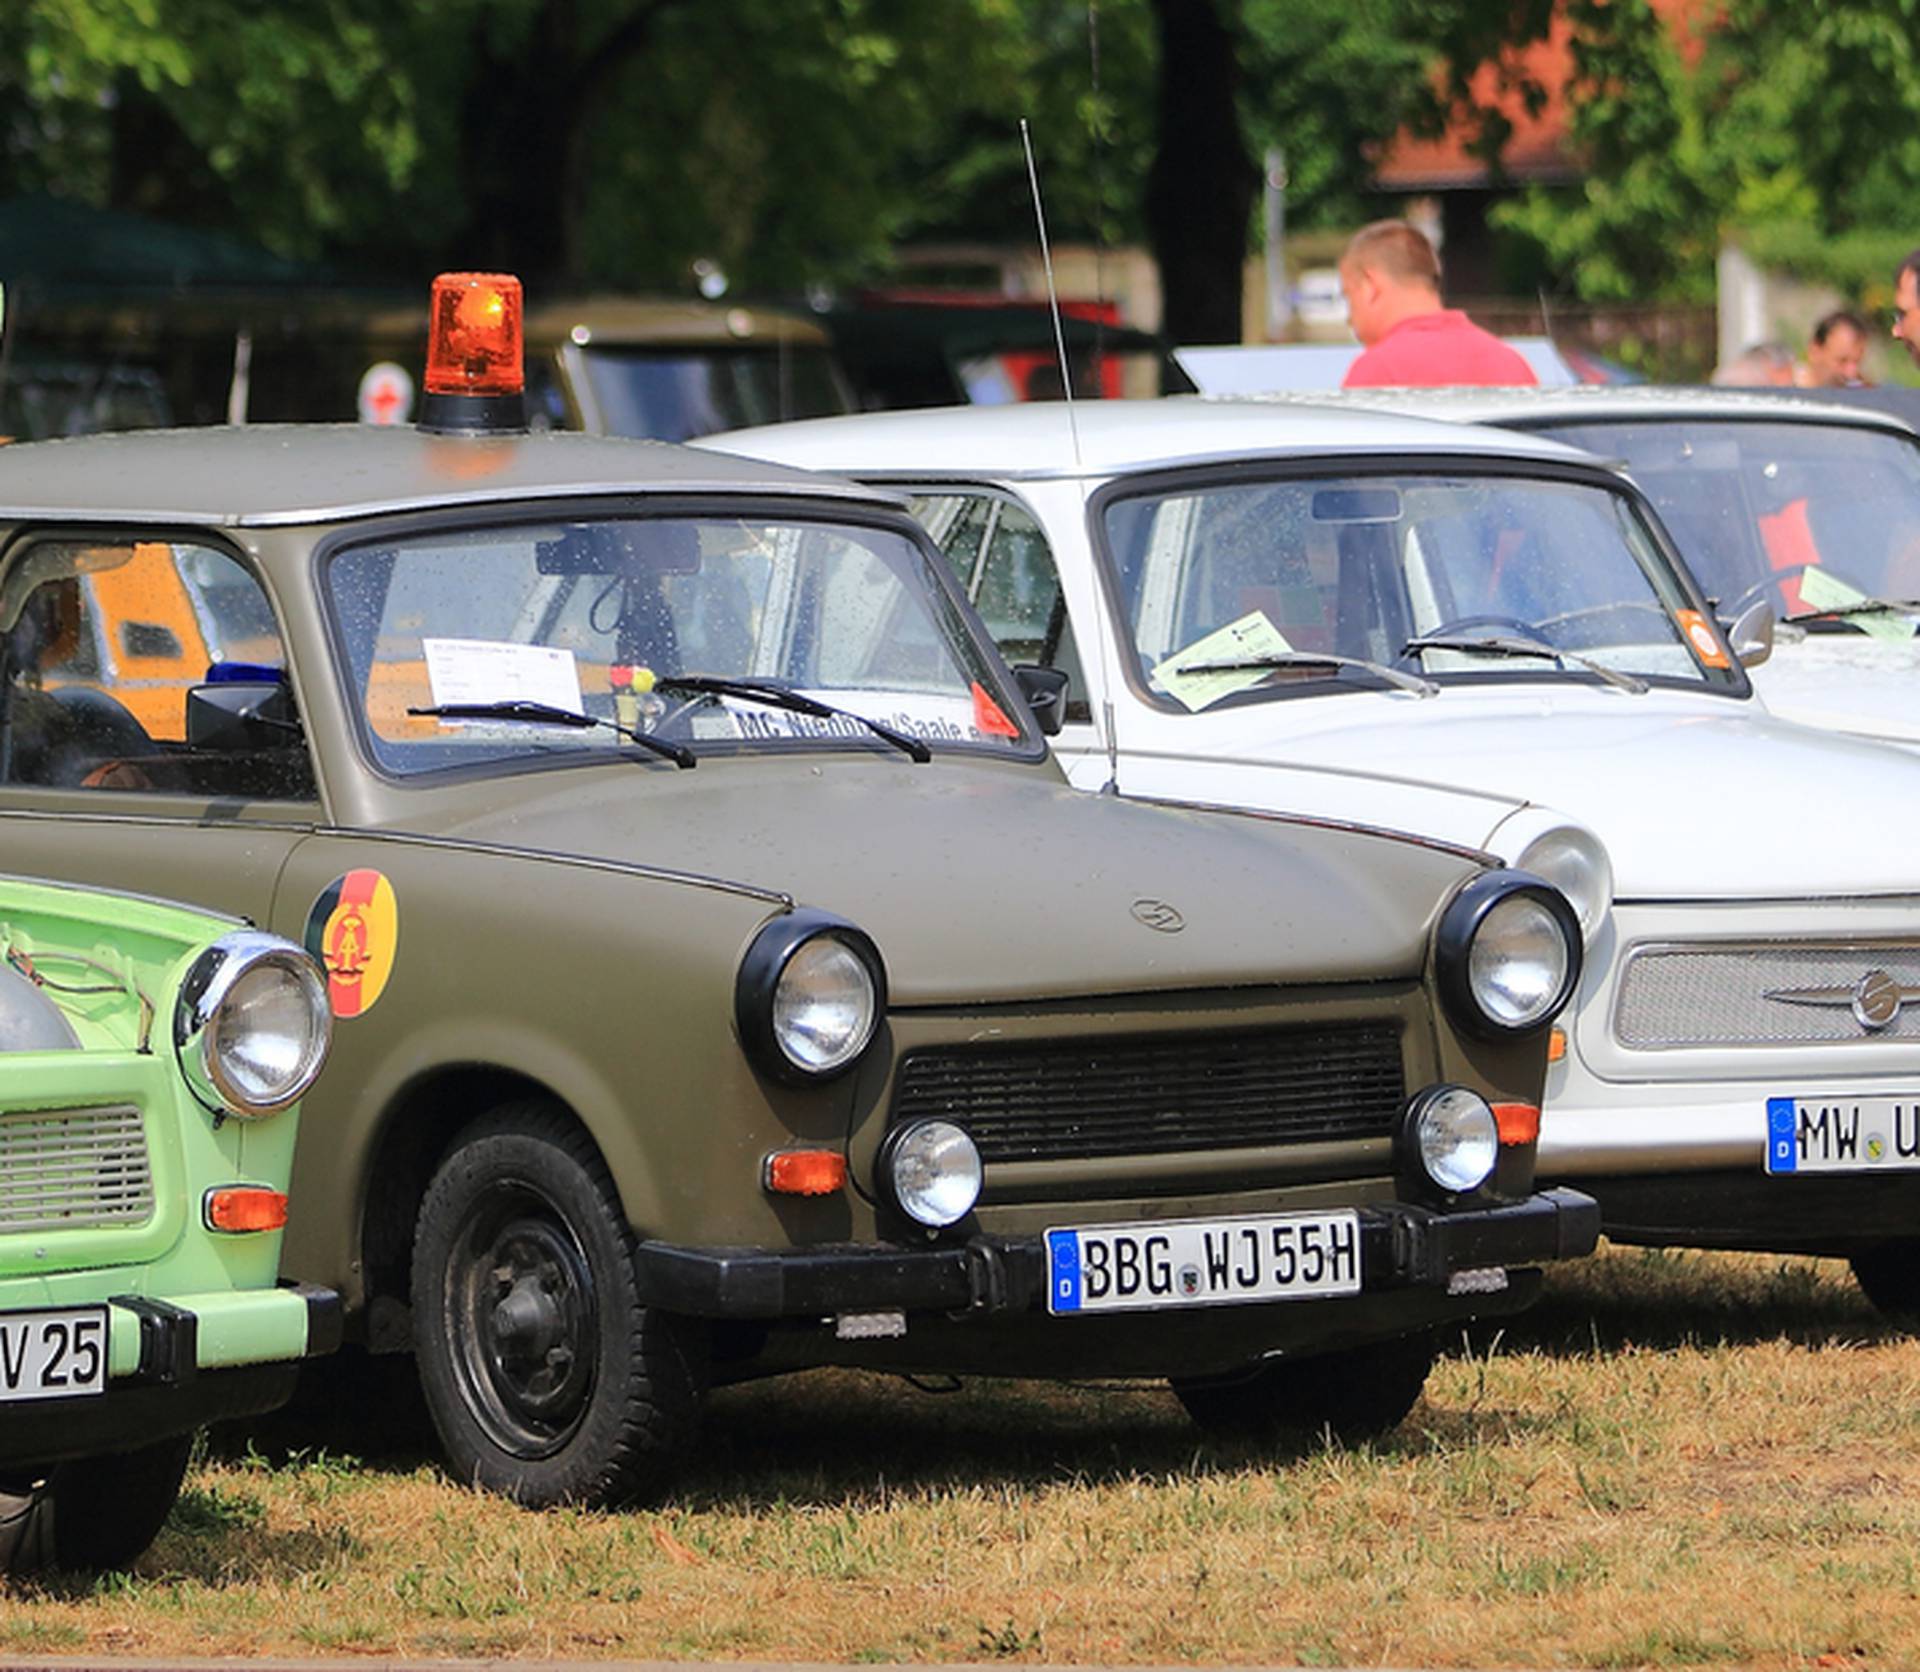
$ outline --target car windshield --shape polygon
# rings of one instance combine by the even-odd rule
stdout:
[[[1739,680],[1628,496],[1598,486],[1532,477],[1398,473],[1185,483],[1116,498],[1102,512],[1107,551],[1145,685],[1157,701],[1194,710],[1308,689],[1392,683],[1391,675],[1417,674],[1428,680],[1578,678],[1639,687],[1648,678],[1737,688]]]
[[[764,346],[667,350],[594,347],[584,354],[585,365],[604,434],[682,442],[723,430],[801,418],[840,415],[851,407],[834,361],[826,349],[771,343]]]
[[[1920,598],[1920,443],[1858,425],[1793,421],[1685,421],[1584,423],[1552,427],[1556,437],[1624,462],[1654,502],[1696,578],[1725,618],[1763,597],[1785,618],[1847,608],[1870,599],[1905,604]]]
[[[326,590],[376,763],[401,774],[559,754],[588,759],[631,748],[635,732],[679,755],[781,749],[895,749],[865,721],[932,746],[1037,754],[1040,744],[998,661],[976,638],[933,557],[899,530],[837,523],[720,516],[542,522],[423,534],[342,548],[326,566]],[[711,689],[714,681],[759,685],[761,692]]]

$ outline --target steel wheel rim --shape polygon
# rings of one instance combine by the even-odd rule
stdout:
[[[596,1386],[597,1291],[588,1257],[569,1219],[549,1197],[525,1180],[493,1184],[469,1209],[458,1226],[446,1275],[446,1306],[456,1377],[464,1404],[495,1446],[519,1460],[538,1461],[562,1451],[584,1422]]]

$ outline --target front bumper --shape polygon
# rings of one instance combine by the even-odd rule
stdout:
[[[335,1351],[342,1336],[342,1306],[335,1290],[287,1282],[276,1289],[171,1298],[117,1295],[109,1301],[108,1382],[101,1394],[8,1403],[0,1417],[0,1468],[36,1467],[82,1456],[119,1454],[218,1421],[272,1411],[289,1398],[303,1360]]]
[[[1047,1261],[1041,1238],[977,1236],[962,1244],[917,1248],[896,1244],[834,1245],[792,1249],[692,1248],[644,1240],[635,1251],[643,1300],[667,1312],[713,1319],[771,1321],[884,1311],[988,1314],[1037,1312],[1045,1305]],[[1456,1274],[1574,1257],[1592,1252],[1600,1231],[1599,1205],[1579,1190],[1547,1190],[1515,1204],[1441,1212],[1409,1204],[1372,1205],[1361,1209],[1363,1292],[1423,1290],[1445,1293]]]

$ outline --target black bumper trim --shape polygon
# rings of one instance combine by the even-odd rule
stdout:
[[[307,1357],[332,1355],[341,1347],[344,1336],[344,1303],[338,1291],[317,1285],[283,1279],[279,1286],[298,1295],[307,1303]]]
[[[1042,1239],[976,1236],[965,1243],[912,1248],[895,1245],[833,1245],[783,1250],[756,1248],[691,1248],[647,1240],[635,1249],[639,1281],[644,1302],[669,1312],[712,1318],[767,1319],[820,1316],[853,1311],[1019,1311],[1039,1306],[1045,1294],[1046,1260]],[[1600,1229],[1600,1206],[1580,1191],[1558,1187],[1513,1204],[1442,1212],[1404,1203],[1360,1209],[1366,1291],[1419,1287],[1443,1288],[1455,1273],[1482,1268],[1528,1265],[1587,1254],[1595,1247]]]
[[[162,1299],[131,1295],[110,1296],[110,1304],[137,1316],[139,1323],[140,1349],[138,1364],[130,1382],[168,1387],[189,1383],[197,1376],[197,1314]]]

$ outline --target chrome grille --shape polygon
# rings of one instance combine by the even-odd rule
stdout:
[[[1867,1039],[1920,1041],[1920,947],[1891,944],[1760,944],[1650,947],[1630,953],[1620,977],[1613,1029],[1620,1045],[1634,1049],[1861,1042]],[[1877,971],[1915,992],[1885,1027],[1869,1030],[1855,1018],[1850,997],[1865,977]],[[1798,1002],[1768,994],[1812,994]]]
[[[0,1114],[0,1233],[131,1225],[147,1220],[154,1208],[153,1182],[141,1114],[133,1105]]]
[[[929,1117],[948,1119],[967,1129],[987,1162],[1038,1161],[1227,1149],[1388,1135],[1406,1100],[1398,1025],[1372,1023],[1307,1029],[1048,1043],[1044,1045],[944,1048],[915,1051],[900,1064],[893,1120]]]

